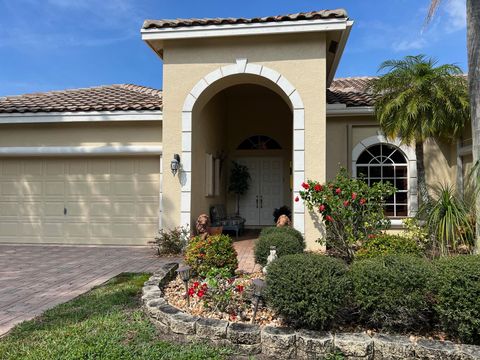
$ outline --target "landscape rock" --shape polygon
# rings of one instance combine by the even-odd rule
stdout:
[[[272,357],[283,359],[290,359],[295,357],[296,353],[295,341],[296,335],[294,330],[289,328],[282,328],[267,326],[263,328],[261,333],[262,349],[262,354]]]
[[[204,339],[217,340],[222,340],[226,338],[227,333],[227,329],[229,325],[228,321],[216,319],[201,318],[197,320],[196,328],[196,332],[197,336]]]
[[[361,333],[342,333],[338,334],[335,334],[334,339],[335,348],[339,350],[346,357],[351,360],[364,359],[373,359],[373,354],[374,344],[372,338],[365,334]]]
[[[438,341],[422,339],[417,342],[415,349],[415,354],[417,359],[422,359],[426,360],[431,359],[442,360],[446,360],[457,359],[459,355],[457,351],[457,345],[451,342],[447,341]]]
[[[374,347],[374,360],[386,360],[390,359],[394,360],[407,359],[414,359],[415,355],[414,344],[410,341],[408,337],[403,336],[391,335],[378,334],[373,337]]]
[[[261,341],[261,331],[258,325],[247,324],[237,323],[231,323],[227,330],[227,339],[233,343],[231,344],[241,344],[250,345],[259,344]]]
[[[181,312],[173,315],[169,317],[170,323],[170,327],[171,331],[177,334],[189,335],[193,335],[196,331],[196,323],[199,317],[194,316]]]
[[[334,338],[331,333],[314,331],[308,330],[300,330],[296,332],[296,338],[297,356],[303,358],[320,358],[334,351]]]

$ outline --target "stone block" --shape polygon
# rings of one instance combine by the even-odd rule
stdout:
[[[310,359],[321,358],[329,354],[334,351],[334,338],[331,333],[305,330],[302,329],[296,332],[296,340],[297,356],[300,358]]]
[[[171,331],[177,334],[189,335],[193,335],[196,331],[196,323],[199,317],[194,316],[181,312],[170,316],[170,327]]]
[[[402,336],[392,335],[378,334],[373,337],[374,347],[374,360],[386,360],[390,359],[394,360],[409,359],[414,359],[415,357],[414,344],[410,341],[408,337]]]
[[[351,360],[364,359],[373,359],[373,354],[374,346],[372,338],[365,334],[361,333],[341,333],[339,334],[335,334],[334,338],[334,342],[335,348],[339,350],[346,357]]]
[[[144,303],[149,301],[150,300],[158,299],[162,298],[163,294],[161,290],[157,288],[157,290],[152,290],[143,294],[141,298]]]
[[[463,360],[480,360],[480,346],[470,345],[459,345],[457,349],[458,359]]]
[[[159,291],[159,287],[154,285],[146,285],[148,286],[143,286],[142,291],[142,295],[144,295],[152,291]]]
[[[259,325],[236,323],[231,323],[227,330],[227,339],[233,344],[253,345],[261,343],[261,331]]]
[[[289,328],[285,328],[271,327],[268,326],[262,329],[261,335],[262,349],[262,354],[273,358],[288,359],[294,358],[296,353],[295,343],[295,339],[296,335],[294,330]]]
[[[156,314],[156,319],[162,323],[169,327],[170,325],[170,319],[172,316],[177,314],[181,312],[180,310],[166,303],[162,305],[161,304],[158,308],[158,312]]]
[[[428,359],[445,360],[457,359],[459,355],[457,351],[458,346],[451,342],[447,341],[438,341],[422,339],[417,342],[415,349],[415,354],[417,359],[430,360]]]
[[[262,347],[260,343],[256,344],[234,344],[226,345],[230,348],[238,355],[242,355],[247,356],[259,354],[262,352]]]
[[[227,329],[229,325],[228,321],[216,319],[200,318],[196,324],[196,332],[197,336],[203,339],[207,339],[213,341],[226,339]]]

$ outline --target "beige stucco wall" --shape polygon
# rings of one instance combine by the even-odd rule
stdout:
[[[341,117],[327,117],[327,179],[333,179],[341,166],[345,167],[351,172],[351,157],[352,149],[362,140],[377,134],[380,130],[373,116],[345,116]],[[424,145],[424,159],[426,174],[427,186],[433,187],[441,183],[455,184],[456,180],[456,145],[432,140],[427,140]]]
[[[95,123],[63,123],[41,124],[18,124],[0,125],[0,146],[69,146],[136,145],[161,145],[162,141],[162,126],[160,122],[140,122]]]
[[[164,48],[164,127],[163,142],[165,159],[171,159],[174,153],[181,153],[181,112],[185,99],[194,86],[206,75],[224,65],[235,64],[237,58],[248,59],[248,62],[263,65],[280,73],[298,90],[305,107],[305,167],[306,177],[325,181],[325,138],[326,126],[325,115],[326,67],[325,56],[326,50],[324,34],[301,34],[251,37],[237,37],[233,39],[220,39],[166,42]],[[163,222],[166,227],[178,225],[180,220],[181,184],[177,178],[165,176],[163,185],[164,193],[164,215]],[[313,221],[306,221],[305,232],[310,249],[315,247],[315,241],[320,235]],[[164,161],[164,173],[167,166],[168,161]]]

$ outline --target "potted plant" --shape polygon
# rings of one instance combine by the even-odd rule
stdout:
[[[239,206],[240,196],[244,195],[249,189],[251,177],[247,166],[238,163],[232,160],[232,167],[230,173],[229,184],[228,191],[236,195],[236,215],[239,216],[240,214]]]

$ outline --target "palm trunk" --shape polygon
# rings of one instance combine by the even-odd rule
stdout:
[[[418,197],[419,205],[424,204],[428,202],[430,197],[429,196],[426,182],[424,162],[424,154],[423,141],[417,141],[415,145],[416,161],[417,174],[418,184]]]
[[[480,0],[467,0],[467,43],[469,72],[468,70],[471,113],[473,163],[480,165],[480,77],[480,38],[479,34],[480,26]],[[476,193],[476,226],[475,253],[480,254],[480,188]]]

